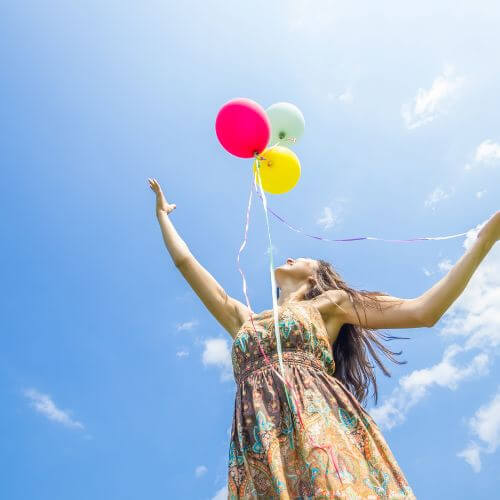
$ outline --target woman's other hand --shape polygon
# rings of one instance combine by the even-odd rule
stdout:
[[[167,214],[167,215],[176,208],[176,204],[172,204],[168,203],[158,182],[156,179],[148,178],[151,189],[155,192],[156,196],[156,214],[158,215],[163,212]]]

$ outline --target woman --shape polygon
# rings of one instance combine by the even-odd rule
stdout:
[[[355,290],[349,287],[326,261],[307,258],[289,259],[274,271],[279,291],[278,299],[280,335],[285,373],[295,392],[302,420],[290,409],[283,383],[266,361],[263,352],[278,370],[278,360],[272,309],[255,314],[239,301],[229,296],[209,272],[200,265],[176,231],[168,215],[177,205],[168,203],[157,180],[149,179],[151,189],[156,193],[156,212],[167,248],[175,264],[208,309],[232,337],[232,362],[237,388],[229,450],[228,499],[272,498],[287,499],[379,499],[416,498],[377,425],[363,407],[369,381],[374,384],[376,403],[378,398],[375,378],[366,354],[367,348],[385,375],[391,376],[373,349],[372,342],[394,362],[393,353],[375,337],[375,329],[432,327],[462,292],[476,268],[500,236],[500,212],[496,213],[480,231],[474,244],[440,282],[416,299],[400,299],[379,291]],[[324,446],[330,445],[335,451],[338,468],[334,467]],[[358,306],[363,309],[363,318],[358,313]]]

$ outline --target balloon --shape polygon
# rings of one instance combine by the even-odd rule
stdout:
[[[301,137],[304,131],[305,125],[305,121],[303,115],[297,106],[286,102],[280,102],[272,105],[266,110],[268,116],[271,124],[271,135],[269,143],[266,145],[269,147],[277,143],[289,147],[295,142],[288,139],[296,138],[295,143]]]
[[[266,150],[258,157],[263,157],[266,159],[260,160],[260,175],[264,191],[273,194],[282,194],[292,189],[297,183],[300,177],[301,171],[300,163],[296,154],[288,148],[281,146],[277,146]],[[257,159],[253,164],[253,169],[256,183],[259,187],[259,182],[257,172]]]
[[[270,121],[263,107],[256,102],[247,98],[237,98],[226,102],[218,112],[215,125],[217,137],[223,147],[230,153],[241,158],[249,158],[253,157],[255,153],[261,153],[265,148],[269,140],[270,134]]]

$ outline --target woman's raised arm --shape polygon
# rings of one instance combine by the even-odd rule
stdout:
[[[319,300],[320,307],[328,314],[336,314],[342,323],[361,325],[366,328],[378,329],[383,328],[408,328],[433,327],[464,290],[470,279],[477,268],[496,242],[500,240],[500,211],[497,211],[488,221],[479,232],[473,244],[444,277],[419,297],[410,299],[403,299],[387,295],[376,296],[381,306],[380,310],[367,310],[364,314],[364,319],[360,319],[348,293],[343,290],[329,290],[323,295],[330,300]]]
[[[479,232],[473,244],[448,272],[443,278],[423,294],[421,298],[426,317],[430,318],[430,324],[434,325],[443,315],[464,290],[473,274],[479,265],[500,237],[500,211],[497,211]]]
[[[184,241],[177,232],[169,216],[176,206],[167,202],[159,184],[155,179],[149,179],[151,189],[157,194],[156,213],[161,229],[164,241],[174,263],[179,270],[210,312],[232,337],[236,335],[248,314],[248,308],[238,300],[229,296],[216,280],[195,258]]]
[[[177,266],[185,259],[189,256],[190,252],[188,247],[182,238],[180,237],[168,216],[176,207],[176,205],[168,203],[160,186],[156,179],[148,178],[151,189],[156,193],[156,215],[160,225],[164,241],[175,265]]]

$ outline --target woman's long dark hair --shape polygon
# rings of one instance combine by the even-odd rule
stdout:
[[[374,366],[368,361],[366,349],[368,350],[386,376],[391,377],[390,373],[381,362],[371,343],[372,341],[392,362],[405,365],[408,361],[398,361],[392,355],[400,355],[402,351],[394,352],[383,345],[375,336],[378,335],[385,340],[396,339],[402,339],[406,337],[398,337],[388,336],[373,329],[366,328],[356,325],[346,323],[341,328],[339,334],[332,347],[335,364],[335,372],[334,376],[342,382],[363,406],[368,393],[370,380],[374,386],[375,405],[377,403],[378,395],[377,385],[373,370]],[[357,305],[361,305],[366,315],[365,307],[375,307],[381,310],[381,302],[375,296],[390,295],[384,292],[378,291],[356,290],[349,287],[342,279],[329,262],[321,259],[316,259],[319,264],[315,277],[316,283],[304,294],[304,300],[311,300],[328,290],[335,290],[340,289],[346,292],[351,300],[360,324],[362,323],[358,315]],[[389,307],[401,303],[391,301]],[[387,300],[383,307],[389,306]]]

